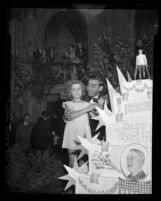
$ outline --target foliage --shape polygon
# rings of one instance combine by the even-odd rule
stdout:
[[[12,148],[9,152],[9,162],[7,174],[8,176],[7,183],[9,184],[10,190],[11,192],[15,187],[19,189],[19,192],[44,192],[59,193],[63,191],[65,185],[64,185],[63,181],[58,179],[60,177],[66,174],[65,170],[62,164],[51,151],[52,150],[47,150],[42,154],[38,151],[35,153],[29,153],[28,156],[22,153],[20,149],[17,146]]]
[[[121,40],[118,36],[113,38],[103,33],[100,37],[99,35],[97,42],[93,46],[93,61],[88,66],[85,62],[77,64],[78,75],[78,79],[82,79],[85,83],[89,76],[94,73],[98,74],[104,78],[107,77],[111,83],[114,87],[114,88],[118,87],[118,79],[117,75],[116,64],[127,79],[127,71],[128,71],[133,80],[133,78],[135,67],[135,60],[138,48],[142,48],[147,57],[148,62],[148,66],[149,72],[152,78],[153,70],[153,36],[149,36],[143,35],[143,37],[137,41],[131,41],[133,40],[125,41]],[[56,64],[43,63],[40,61],[33,61],[32,64],[27,64],[20,60],[16,60],[12,58],[12,62],[11,75],[14,80],[14,94],[22,105],[24,100],[26,99],[25,91],[29,86],[31,87],[32,95],[36,97],[40,100],[44,97],[45,88],[49,89],[55,85],[55,83],[59,83],[63,80],[64,82],[64,69],[69,70],[68,68],[62,65]],[[83,61],[86,61],[86,53],[83,57]]]
[[[132,59],[134,55],[132,53],[132,43],[133,42],[129,41],[126,43],[120,40],[119,37],[114,38],[114,39],[104,33],[102,35],[98,37],[97,43],[94,44],[93,62],[87,66],[87,70],[86,75],[83,79],[87,79],[87,75],[88,76],[95,73],[98,74],[102,77],[107,77],[112,84],[115,88],[118,86],[118,79],[117,74],[116,65],[119,67],[126,77],[126,72],[129,66],[129,64]]]
[[[17,188],[19,189],[21,187],[22,181],[25,175],[27,170],[28,170],[29,166],[27,159],[25,156],[25,154],[21,152],[21,150],[19,146],[15,146],[15,147],[9,149],[8,151],[9,163],[7,167],[7,182],[9,185],[10,189]]]
[[[53,72],[53,70],[52,66],[48,64],[45,64],[39,61],[33,61],[33,62],[29,64],[17,59],[14,59],[12,56],[11,63],[11,76],[14,88],[12,88],[14,96],[17,98],[18,102],[22,105],[26,98],[26,93],[25,95],[26,90],[30,89],[32,93],[32,95],[36,97],[39,101],[40,100],[44,97],[45,88],[49,88],[54,85],[56,80],[60,77],[61,72],[59,68],[55,68]]]
[[[125,77],[126,79],[127,77],[127,70],[132,78],[133,77],[135,68],[135,62],[137,51],[138,48],[142,48],[147,57],[150,71],[152,74],[153,60],[153,39],[152,37],[148,39],[145,35],[143,36],[142,40],[137,41],[136,44],[133,40],[125,41],[121,40],[118,36],[114,38],[111,37],[106,35],[106,33],[103,33],[102,35],[98,37],[97,43],[94,44],[93,49],[93,62],[88,65],[86,70],[82,79],[84,81],[86,81],[91,74],[98,74],[102,77],[105,78],[107,77],[114,87],[114,88],[118,87],[118,80],[116,68],[116,64],[118,66]]]
[[[11,63],[11,83],[14,85],[11,88],[12,91],[14,96],[15,96],[20,104],[22,104],[25,99],[26,99],[25,94],[25,90],[29,87],[33,80],[33,69],[31,64],[27,64],[20,60],[16,59],[15,60],[12,56]]]

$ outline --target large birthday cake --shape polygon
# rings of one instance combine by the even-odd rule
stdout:
[[[108,79],[107,78],[107,83],[112,111],[108,110],[106,103],[103,110],[97,107],[99,116],[95,117],[99,122],[97,129],[104,124],[106,128],[106,139],[109,143],[109,147],[108,151],[102,151],[101,143],[95,135],[93,142],[83,138],[79,137],[81,143],[82,151],[79,158],[83,156],[83,154],[88,154],[88,162],[79,168],[76,160],[73,168],[65,166],[69,174],[59,178],[62,179],[68,179],[68,183],[65,190],[72,185],[75,185],[75,194],[133,194],[147,194],[151,193],[151,165],[152,135],[152,91],[153,83],[151,79],[139,80],[126,80],[122,74],[118,67],[117,68],[120,89],[120,93],[115,91]],[[92,173],[99,174],[99,183],[91,183],[90,178]],[[98,143],[93,143],[95,140]]]

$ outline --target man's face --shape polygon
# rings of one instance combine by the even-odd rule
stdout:
[[[90,79],[88,82],[87,89],[88,94],[90,97],[94,97],[98,95],[99,95],[99,94],[102,90],[102,86],[100,86],[99,80],[94,80]]]
[[[137,153],[134,151],[129,151],[127,158],[127,166],[128,170],[132,173],[134,173],[139,169],[140,169],[142,165],[141,165],[139,160],[138,157]]]

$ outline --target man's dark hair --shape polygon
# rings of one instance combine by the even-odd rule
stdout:
[[[100,84],[100,86],[104,86],[104,81],[102,77],[98,75],[94,74],[92,75],[90,75],[88,80],[92,79],[93,80],[98,80]]]
[[[99,81],[99,85],[103,87],[103,89],[101,93],[101,95],[106,95],[107,93],[107,87],[105,77],[104,79],[101,75],[93,74],[91,75],[90,75],[88,80],[91,80],[89,79],[94,80],[98,80]]]

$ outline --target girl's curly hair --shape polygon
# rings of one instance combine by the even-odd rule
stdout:
[[[86,95],[85,94],[85,87],[83,83],[81,81],[77,80],[69,80],[66,84],[66,90],[67,98],[70,100],[72,100],[72,96],[71,91],[73,83],[74,84],[80,84],[80,85],[82,89],[82,96]]]

